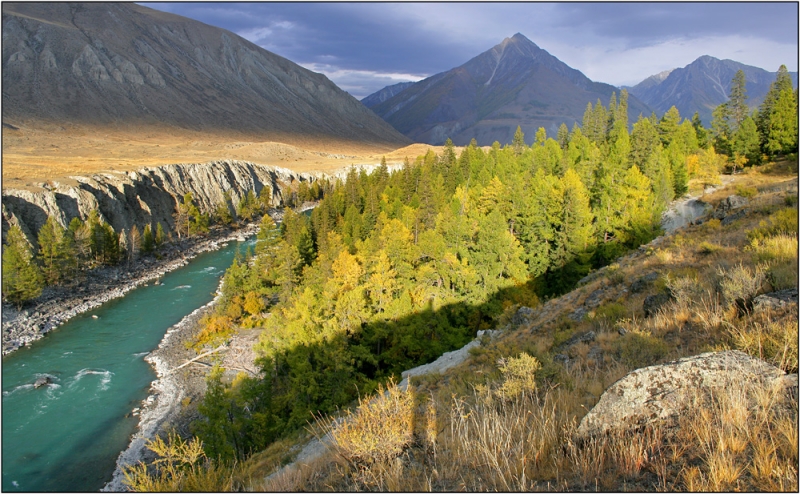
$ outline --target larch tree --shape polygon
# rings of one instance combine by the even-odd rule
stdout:
[[[38,267],[33,261],[33,255],[32,250],[19,226],[13,224],[7,233],[7,244],[3,250],[2,257],[2,290],[5,298],[19,307],[25,302],[40,295],[44,286],[44,279]]]

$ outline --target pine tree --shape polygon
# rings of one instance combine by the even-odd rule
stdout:
[[[2,290],[5,298],[19,307],[25,302],[40,295],[44,286],[44,279],[38,267],[33,261],[32,250],[19,226],[13,224],[7,233],[7,244],[3,250],[2,257]]]

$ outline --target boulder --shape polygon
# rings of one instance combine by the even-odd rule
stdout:
[[[596,333],[593,331],[586,332],[574,335],[561,345],[562,348],[568,348],[576,344],[581,343],[588,343],[594,341],[596,338]]]
[[[740,389],[752,389],[777,385],[782,387],[787,398],[797,395],[797,375],[788,376],[780,369],[737,350],[720,352],[711,352],[633,371],[612,385],[605,391],[596,405],[580,422],[577,433],[578,438],[586,438],[600,434],[615,431],[623,432],[637,430],[648,425],[657,425],[675,426],[678,418],[700,400],[708,398],[716,391],[733,388]]]
[[[582,321],[585,318],[589,311],[586,307],[579,307],[578,308],[567,316],[567,317],[573,321],[578,322]]]
[[[790,288],[757,296],[753,301],[753,308],[754,312],[758,312],[766,310],[772,310],[782,308],[790,304],[798,304],[798,288]]]
[[[511,321],[512,325],[519,326],[529,323],[532,320],[535,313],[534,309],[524,306],[519,308],[517,312],[512,317]]]
[[[603,296],[605,292],[605,288],[601,287],[596,290],[589,295],[584,301],[584,305],[589,308],[594,308],[598,306],[602,302]]]
[[[653,295],[647,296],[644,301],[643,304],[644,315],[646,318],[656,314],[659,309],[664,305],[671,300],[671,295],[664,293],[661,293]]]
[[[739,210],[724,217],[721,221],[721,226],[726,226],[741,218],[745,216],[747,212],[746,210]]]
[[[714,210],[713,217],[721,220],[730,214],[731,211],[748,205],[749,203],[748,199],[737,195],[731,195],[720,202]]]
[[[658,279],[659,273],[657,272],[652,272],[648,274],[639,278],[632,283],[629,290],[633,293],[638,293],[642,291]]]

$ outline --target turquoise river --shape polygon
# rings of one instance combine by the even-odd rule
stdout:
[[[5,357],[2,362],[2,491],[97,491],[111,479],[117,456],[127,445],[139,418],[130,414],[147,395],[150,383],[157,377],[143,357],[157,347],[168,328],[199,307],[211,301],[221,276],[242,244],[233,240],[223,249],[198,255],[185,266],[164,276],[162,285],[141,286],[124,296],[72,319],[40,340]],[[41,376],[49,376],[54,384],[36,389],[32,384]]]

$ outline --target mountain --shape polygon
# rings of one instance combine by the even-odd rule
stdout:
[[[685,67],[672,70],[664,77],[665,72],[648,78],[630,89],[629,92],[651,107],[660,115],[674,105],[683,117],[690,118],[697,111],[704,124],[710,126],[712,109],[728,100],[732,79],[738,70],[743,70],[745,74],[748,105],[752,108],[758,108],[776,77],[776,73],[730,60],[722,60],[709,56],[702,56]],[[797,72],[790,73],[796,86]]]
[[[611,85],[591,81],[579,71],[571,68],[520,34],[517,34],[460,66],[420,81],[371,109],[412,140],[436,145],[441,144],[449,137],[458,145],[466,145],[474,137],[480,145],[490,145],[495,141],[509,144],[518,125],[522,128],[528,142],[532,142],[538,127],[544,127],[550,136],[554,136],[562,122],[571,128],[575,122],[581,122],[587,103],[595,103],[599,98],[605,106],[614,91],[619,95],[619,90]],[[640,113],[650,114],[651,110],[632,96],[629,100],[629,117],[634,118]]]
[[[371,108],[383,102],[399,93],[414,84],[413,82],[403,82],[388,86],[362,99],[360,102],[369,108]]]
[[[2,3],[2,33],[3,128],[12,129],[20,125],[69,124],[133,130],[151,126],[254,137],[262,141],[295,137],[403,144],[409,141],[321,74],[311,72],[228,31],[179,16],[127,3]]]

